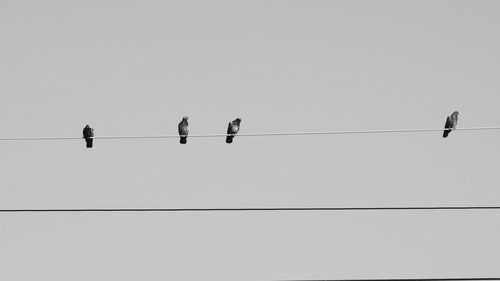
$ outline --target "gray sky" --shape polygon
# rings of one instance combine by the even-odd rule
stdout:
[[[80,136],[85,123],[95,127],[96,136],[175,134],[182,115],[189,115],[191,134],[225,133],[228,121],[242,117],[242,133],[368,129],[435,128],[443,126],[446,116],[459,109],[459,127],[500,126],[500,81],[500,2],[494,1],[24,1],[0,1],[0,102],[1,137],[46,136]],[[322,207],[460,205],[499,205],[498,132],[456,132],[444,141],[439,133],[255,138],[235,138],[233,145],[225,145],[223,138],[189,140],[183,147],[175,140],[96,140],[94,149],[86,149],[83,140],[40,142],[1,142],[0,208],[181,207]],[[316,278],[383,278],[500,276],[498,264],[500,213],[495,211],[278,213],[0,214],[0,280],[254,280]]]

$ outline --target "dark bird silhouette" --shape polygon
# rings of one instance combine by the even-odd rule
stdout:
[[[445,129],[443,133],[443,138],[446,138],[451,131],[456,129],[456,128],[458,121],[458,115],[459,115],[458,111],[456,111],[446,118]]]
[[[226,141],[228,144],[232,143],[233,141],[234,136],[237,134],[240,128],[241,119],[239,118],[236,119],[228,124],[227,134]]]
[[[94,129],[92,128],[88,125],[87,124],[83,130],[83,138],[85,139],[86,143],[86,147],[88,148],[92,148],[93,145]]]
[[[188,117],[184,116],[182,120],[178,125],[178,130],[180,137],[180,143],[182,144],[186,144],[187,142],[187,137],[189,132],[188,127]]]

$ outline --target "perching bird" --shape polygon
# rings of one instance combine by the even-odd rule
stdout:
[[[86,147],[88,148],[92,148],[93,145],[94,129],[92,128],[88,125],[87,124],[83,130],[83,138],[85,138],[86,143]]]
[[[187,137],[189,132],[188,127],[188,117],[186,116],[184,116],[182,120],[178,125],[178,130],[180,137],[180,143],[182,144],[186,144],[187,142]]]
[[[459,115],[458,111],[454,111],[452,115],[447,117],[445,125],[445,129],[443,133],[443,138],[446,138],[451,131],[456,129],[457,124],[458,120],[458,115]]]
[[[239,118],[236,119],[228,124],[227,134],[226,141],[228,144],[232,143],[234,137],[238,132],[240,128],[241,119]]]

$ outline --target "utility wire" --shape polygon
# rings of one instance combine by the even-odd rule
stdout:
[[[419,211],[444,210],[499,210],[500,206],[425,206],[421,207],[260,207],[238,208],[59,208],[37,209],[0,209],[0,213],[45,213],[68,212],[276,212],[299,211],[326,211],[330,212],[335,211],[406,211],[415,210]]]
[[[305,281],[485,281],[500,280],[500,278],[498,277],[477,278],[475,277],[470,278],[466,277],[462,277],[464,278],[419,278],[399,279],[401,278],[393,279],[388,278],[380,279],[307,279],[285,280],[282,281],[300,281],[298,280]]]
[[[402,129],[380,130],[360,130],[338,131],[328,131],[306,132],[291,132],[261,133],[237,134],[237,137],[263,137],[286,136],[300,136],[323,135],[342,135],[365,134],[403,133],[439,132],[445,131],[442,127],[438,129]],[[114,140],[117,139],[175,139],[179,138],[179,135],[141,135],[139,136],[97,136],[92,139]],[[81,140],[83,137],[5,137],[0,139],[0,141],[39,141],[62,140]],[[485,131],[500,130],[500,126],[496,127],[480,127],[458,128],[454,130],[458,131]],[[225,137],[229,135],[225,134],[204,134],[202,135],[188,135],[188,138],[208,138]]]

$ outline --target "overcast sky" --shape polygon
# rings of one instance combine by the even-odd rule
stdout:
[[[0,137],[56,136],[79,137],[85,124],[94,126],[96,136],[176,134],[181,116],[189,116],[191,134],[224,134],[229,121],[241,117],[241,133],[374,129],[440,128],[454,110],[460,111],[459,127],[500,126],[500,1],[253,1],[36,1],[0,0]],[[444,140],[440,132],[372,135],[236,138],[231,146],[224,143],[224,138],[188,139],[188,145],[180,145],[177,140],[95,140],[93,149],[86,149],[83,140],[0,143],[0,208],[259,207],[343,207],[459,205],[500,205],[499,132],[457,131]],[[499,254],[500,214],[496,211],[402,211],[394,212],[174,213],[100,213],[0,214],[0,280],[248,280],[340,278],[500,277]]]

